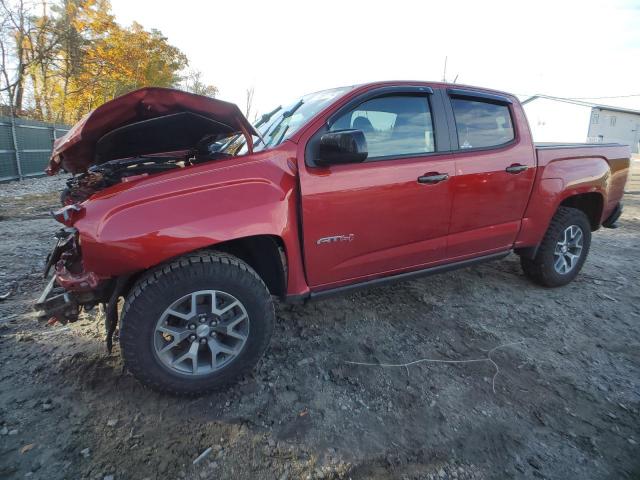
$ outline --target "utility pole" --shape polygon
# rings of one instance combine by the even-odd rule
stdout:
[[[20,157],[19,144],[17,139],[16,128],[16,121],[14,113],[14,108],[12,103],[10,114],[11,112],[11,130],[13,147],[14,147],[15,162],[19,180],[23,180],[23,175],[21,161]]]
[[[445,56],[444,65],[443,75],[442,80],[444,82],[446,82],[446,78],[447,60],[447,56]]]

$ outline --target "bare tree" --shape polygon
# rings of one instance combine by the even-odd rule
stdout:
[[[12,117],[15,113],[15,108],[17,104],[17,95],[23,76],[24,65],[22,62],[22,56],[18,44],[21,40],[20,25],[24,23],[24,18],[25,14],[22,0],[15,5],[8,5],[5,0],[0,0],[0,61],[1,77],[0,91],[8,104]],[[16,59],[12,63],[12,58]],[[12,69],[12,64],[16,65]]]
[[[246,90],[246,97],[245,116],[248,120],[249,119],[252,109],[253,100],[254,96],[254,87],[252,86]]]
[[[51,34],[51,26],[45,15],[39,18],[32,14],[33,3],[28,3],[23,0],[0,0],[0,93],[6,100],[12,115],[20,113],[23,108],[26,82],[30,67],[37,64],[50,55],[57,42],[57,37]],[[46,1],[42,2],[43,11],[46,11]]]
[[[213,85],[209,85],[202,81],[202,72],[192,69],[190,69],[182,79],[181,88],[187,91],[195,94],[207,96],[215,98],[218,93],[218,88]]]

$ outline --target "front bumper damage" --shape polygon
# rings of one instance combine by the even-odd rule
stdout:
[[[70,291],[59,285],[59,278],[54,274],[41,294],[34,305],[35,309],[40,312],[41,318],[49,319],[53,317],[62,323],[73,322],[77,320],[80,312],[80,307],[89,310],[102,301],[104,294],[101,290],[80,292]]]
[[[64,288],[56,286],[56,279],[54,274],[36,302],[34,308],[41,312],[41,316],[48,318],[54,317],[64,323],[77,319],[79,312],[78,304]]]
[[[73,322],[77,320],[82,309],[88,311],[100,303],[105,304],[105,327],[107,335],[107,349],[111,351],[113,334],[115,331],[118,319],[117,306],[118,300],[129,277],[120,277],[116,280],[101,279],[92,272],[86,272],[83,268],[77,230],[73,228],[63,228],[56,235],[56,244],[47,259],[44,275],[46,279],[53,267],[54,272],[45,288],[33,307],[40,312],[41,319],[49,319],[54,318],[62,323]]]
[[[94,295],[91,291],[97,287],[96,278],[89,278],[83,273],[75,280],[69,269],[73,267],[76,271],[80,268],[76,264],[80,263],[80,254],[78,242],[78,233],[76,229],[68,227],[60,230],[55,234],[56,244],[47,258],[43,276],[47,278],[53,267],[54,273],[44,290],[36,302],[35,309],[40,311],[42,316],[47,318],[54,317],[62,323],[77,320],[79,313],[79,306],[87,300],[91,300]],[[86,298],[78,298],[79,293],[73,287],[84,284],[84,290],[89,291],[88,295],[82,295]]]

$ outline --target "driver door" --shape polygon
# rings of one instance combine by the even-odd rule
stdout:
[[[307,142],[305,161],[300,170],[303,241],[307,280],[312,289],[321,290],[429,266],[444,259],[452,201],[451,178],[455,175],[454,160],[448,149],[448,131],[434,112],[440,110],[441,96],[421,90],[401,89],[390,91],[387,87],[381,95],[370,93],[356,101],[352,101],[333,116],[327,127],[320,130]],[[343,129],[362,129],[367,141],[369,156],[364,162],[320,167],[313,161],[317,156],[319,139],[324,132]]]

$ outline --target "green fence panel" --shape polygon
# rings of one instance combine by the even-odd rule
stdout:
[[[52,133],[53,132],[52,128],[36,126],[20,125],[16,125],[16,132],[17,140],[20,150],[35,150],[35,149],[51,151],[53,138]]]
[[[45,174],[44,170],[46,169],[50,155],[50,151],[20,151],[20,159],[23,176],[36,176]]]
[[[70,128],[66,126],[39,121],[16,118],[14,122],[15,130],[15,144],[17,144],[17,156],[20,162],[20,170],[17,166],[13,132],[10,117],[0,117],[0,181],[18,179],[21,173],[23,177],[43,175],[49,159],[54,139],[63,136]]]
[[[13,144],[10,124],[7,121],[6,124],[0,120],[0,150],[4,151],[5,150],[13,150],[14,148]]]
[[[13,151],[0,150],[0,181],[4,181],[16,179],[18,178],[18,172]]]

